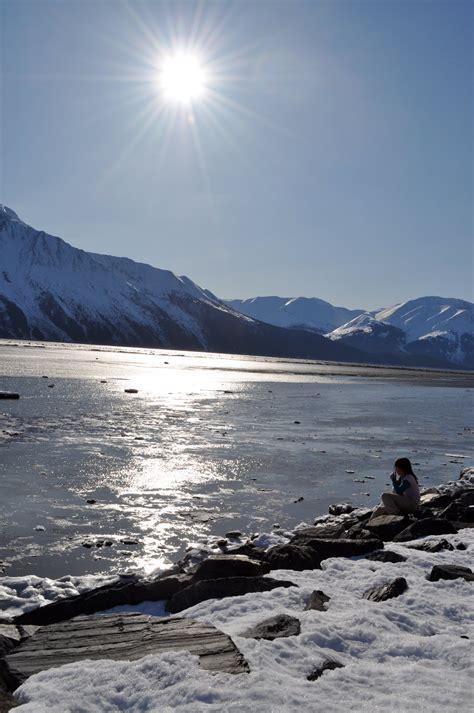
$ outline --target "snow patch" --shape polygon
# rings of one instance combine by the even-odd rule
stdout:
[[[470,681],[473,675],[472,640],[474,633],[473,585],[463,580],[427,582],[426,575],[434,564],[445,563],[467,565],[474,553],[474,530],[444,537],[454,543],[462,540],[469,549],[432,554],[410,549],[407,545],[386,544],[388,548],[408,557],[407,561],[395,564],[341,558],[325,560],[321,571],[272,571],[271,576],[292,580],[298,587],[203,602],[183,612],[183,616],[211,623],[231,636],[249,663],[251,673],[238,675],[208,672],[199,667],[198,659],[187,652],[152,655],[133,662],[87,661],[45,671],[30,678],[15,693],[21,704],[18,713],[156,713],[160,711],[254,713],[320,711],[327,713],[392,711],[412,713],[414,704],[424,711],[453,710],[463,713],[471,710]],[[301,635],[271,641],[241,638],[243,630],[278,612],[289,614],[301,620]],[[406,577],[409,588],[401,597],[380,603],[364,600],[363,592],[397,577]],[[331,597],[325,612],[304,610],[312,590],[321,589]],[[316,683],[306,680],[308,675],[328,658],[336,660],[345,667],[326,672]],[[162,603],[148,603],[148,612],[163,615]]]

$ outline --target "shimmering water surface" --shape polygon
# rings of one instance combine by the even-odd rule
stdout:
[[[358,505],[373,505],[387,482],[395,456],[410,456],[425,486],[456,478],[463,464],[468,465],[473,433],[472,376],[222,355],[0,342],[0,389],[20,392],[20,401],[0,401],[0,560],[6,575],[35,574],[54,577],[91,572],[121,572],[134,568],[152,569],[175,558],[191,542],[237,529],[247,533],[269,531],[275,523],[286,528],[325,512],[330,503],[347,499]],[[113,544],[96,548],[98,538]],[[139,389],[137,394],[124,393],[126,388]]]

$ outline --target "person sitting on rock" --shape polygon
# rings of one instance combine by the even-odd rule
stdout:
[[[400,458],[395,461],[394,470],[390,477],[393,485],[393,491],[390,493],[383,493],[381,497],[381,504],[374,510],[370,519],[383,515],[401,515],[415,512],[420,507],[420,493],[418,480],[413,471],[411,463],[408,458]]]

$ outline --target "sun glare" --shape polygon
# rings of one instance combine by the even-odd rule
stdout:
[[[166,100],[178,103],[187,104],[201,98],[205,91],[206,87],[206,73],[202,63],[199,57],[193,53],[181,52],[169,56],[164,59],[159,69],[158,82],[163,95]]]

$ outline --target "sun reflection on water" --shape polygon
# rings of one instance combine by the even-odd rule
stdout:
[[[130,478],[129,485],[121,492],[122,496],[139,493],[162,493],[167,490],[176,493],[188,486],[215,480],[223,480],[224,478],[215,464],[205,463],[184,465],[178,465],[167,459],[165,463],[159,460],[144,461],[139,471],[134,471]]]
[[[177,407],[184,408],[188,404],[208,393],[209,396],[215,396],[222,392],[232,391],[239,392],[245,385],[237,374],[226,374],[225,380],[221,371],[194,369],[186,365],[179,366],[175,365],[171,366],[158,364],[153,367],[141,367],[130,370],[124,376],[140,393],[144,392],[149,395],[164,397],[168,405],[175,400]]]

